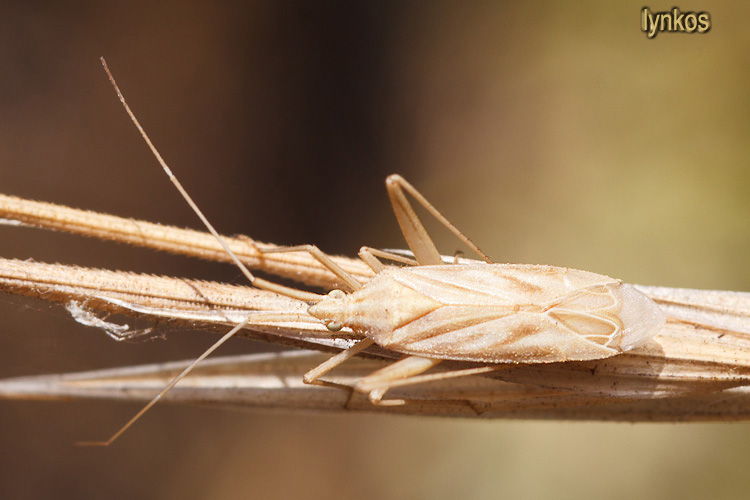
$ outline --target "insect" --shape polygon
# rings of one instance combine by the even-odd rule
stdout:
[[[405,404],[404,400],[382,398],[389,388],[428,380],[489,372],[511,363],[543,363],[600,359],[616,355],[641,345],[655,335],[665,324],[665,315],[657,304],[630,285],[604,275],[568,268],[540,265],[496,264],[454,226],[408,182],[398,175],[390,175],[386,181],[387,191],[399,225],[414,258],[365,246],[358,253],[376,274],[366,283],[360,283],[314,245],[258,249],[262,252],[306,251],[342,280],[347,290],[337,289],[323,296],[286,287],[255,277],[231,251],[176,178],[153,145],[126,102],[103,58],[104,67],[125,109],[170,179],[207,228],[218,240],[252,284],[259,288],[310,302],[309,314],[324,323],[332,335],[346,327],[363,337],[358,342],[307,373],[303,379],[308,384],[337,385],[319,379],[327,372],[374,344],[404,354],[404,358],[358,381],[352,389],[369,394],[371,403],[384,405]],[[412,197],[485,262],[446,264],[410,203],[407,194]],[[110,444],[209,354],[247,324],[247,320],[237,325],[200,356],[147,405],[106,442],[85,444]],[[483,366],[422,375],[444,360],[476,362]],[[387,266],[384,261],[401,262],[401,267]]]

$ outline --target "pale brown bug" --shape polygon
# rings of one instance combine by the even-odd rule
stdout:
[[[352,389],[366,393],[374,404],[404,404],[405,400],[382,400],[384,393],[391,387],[434,379],[490,372],[510,363],[542,363],[602,359],[622,353],[647,341],[663,327],[666,317],[658,305],[633,287],[610,277],[585,271],[551,266],[494,263],[401,176],[391,174],[385,182],[400,228],[415,259],[363,246],[359,255],[377,275],[363,285],[313,245],[260,250],[264,252],[307,251],[341,279],[348,291],[334,290],[325,296],[293,289],[256,278],[227,246],[170,170],[135,117],[102,59],[106,71],[123,105],[166,173],[188,203],[255,287],[313,303],[308,313],[322,321],[333,334],[345,327],[362,336],[358,342],[304,375],[305,383],[327,385],[320,377],[341,363],[374,344],[407,356],[358,381]],[[486,262],[467,264],[446,264],[407,198],[408,193]],[[179,375],[157,396],[106,442],[89,444],[109,445],[207,356],[247,324],[247,320],[234,327]],[[486,364],[479,367],[421,375],[444,360],[469,361]],[[378,258],[403,263],[404,267],[385,266]]]

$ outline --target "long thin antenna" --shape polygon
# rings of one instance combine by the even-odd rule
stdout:
[[[108,446],[112,443],[138,420],[168,392],[181,380],[185,377],[201,362],[212,353],[220,346],[228,340],[237,332],[246,326],[250,320],[250,315],[244,321],[240,323],[227,333],[187,367],[176,377],[156,396],[122,427],[107,440],[103,441],[77,442],[76,444],[80,446]]]
[[[252,284],[258,288],[301,300],[308,301],[320,301],[324,296],[287,287],[255,277],[229,247],[195,203],[168,166],[131,110],[108,67],[105,59],[101,57],[101,62],[116,93],[127,113],[170,180],[209,231],[217,240],[232,259],[237,266]]]
[[[258,288],[305,301],[319,301],[323,296],[316,294],[302,291],[280,285],[255,277],[239,259],[210,223],[171,171],[127,104],[106,63],[102,56],[101,62],[118,96],[126,111],[170,180],[210,232],[218,241],[253,286]],[[210,347],[176,377],[155,397],[122,427],[106,441],[96,442],[81,442],[76,444],[86,446],[107,446],[111,444],[138,420],[181,380],[186,376],[202,361],[250,322],[250,316],[233,328]]]

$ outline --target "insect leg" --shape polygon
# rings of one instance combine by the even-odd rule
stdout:
[[[341,384],[334,384],[329,382],[317,380],[322,376],[330,371],[337,366],[356,355],[368,347],[374,344],[374,340],[369,338],[365,338],[351,347],[340,352],[330,358],[321,364],[304,374],[303,380],[306,384],[342,387]]]
[[[302,245],[285,247],[261,248],[257,249],[262,253],[271,253],[302,252],[308,252],[314,258],[343,281],[349,287],[350,291],[355,291],[361,288],[362,284],[358,281],[350,274],[335,262],[315,245],[308,244]]]
[[[331,370],[359,353],[368,347],[375,343],[371,338],[365,338],[349,348],[335,355],[303,375],[303,382],[307,384],[337,388],[348,392],[349,396],[344,407],[348,408],[349,404],[354,393],[354,390],[352,386],[318,379]]]
[[[419,265],[417,261],[398,254],[377,249],[372,247],[362,246],[358,255],[374,272],[378,273],[385,269],[386,266],[377,257],[401,263],[411,266],[415,266]]]
[[[434,217],[446,227],[474,252],[488,263],[492,263],[491,259],[485,254],[444,216],[420,193],[400,175],[392,174],[386,180],[386,187],[400,227],[409,247],[412,251],[420,265],[442,265],[443,261],[433,242],[404,193],[407,192],[413,197]]]
[[[397,399],[381,400],[388,389],[393,386],[396,381],[408,379],[426,371],[440,363],[443,360],[413,356],[407,356],[363,378],[355,384],[354,389],[359,392],[369,392],[369,399],[373,404],[380,405],[400,405],[405,404],[405,400]]]
[[[354,387],[357,392],[369,393],[369,399],[373,404],[388,405],[400,405],[406,403],[404,399],[380,400],[389,388],[411,385],[433,381],[492,372],[504,368],[506,365],[492,365],[446,371],[431,374],[419,375],[442,362],[440,359],[423,358],[416,356],[408,356],[360,380]]]

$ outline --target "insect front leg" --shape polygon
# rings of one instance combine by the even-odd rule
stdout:
[[[347,389],[351,389],[350,387],[331,382],[319,380],[319,378],[327,373],[337,366],[348,360],[364,350],[374,344],[374,340],[369,338],[365,338],[349,348],[344,350],[333,356],[324,362],[303,375],[303,382],[307,384],[326,386],[330,386]]]
[[[354,277],[335,262],[326,254],[315,245],[307,244],[305,245],[283,247],[263,248],[257,247],[261,253],[275,253],[298,252],[307,252],[314,258],[343,281],[352,292],[358,290],[363,286]]]
[[[358,254],[359,256],[374,272],[378,273],[385,269],[386,265],[377,258],[379,258],[401,263],[410,266],[416,266],[420,264],[415,260],[398,254],[366,246],[362,246]]]

